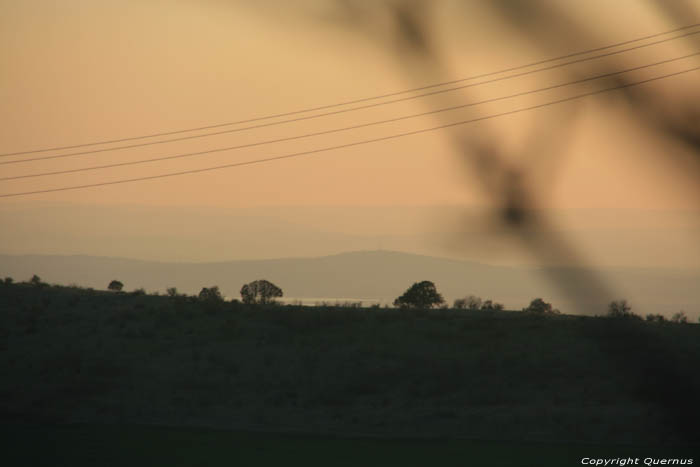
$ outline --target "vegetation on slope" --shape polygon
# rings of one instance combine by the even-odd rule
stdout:
[[[673,378],[680,373],[691,388],[695,387],[697,363],[700,359],[700,326],[508,311],[438,310],[249,305],[190,297],[107,292],[27,283],[0,285],[0,371],[0,408],[6,417],[64,422],[145,423],[316,433],[470,437],[502,439],[631,443],[677,441],[686,436],[671,419],[663,398],[684,398],[662,384],[647,388],[649,368],[671,368]],[[649,338],[640,345],[626,338],[641,333]],[[680,402],[696,408],[696,398]]]

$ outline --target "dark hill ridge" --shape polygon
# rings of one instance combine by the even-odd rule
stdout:
[[[238,303],[101,291],[37,284],[1,284],[0,293],[0,412],[4,420],[41,423],[150,424],[351,436],[476,438],[634,445],[697,443],[700,325],[509,311],[427,310],[285,306],[249,306]]]
[[[112,279],[123,281],[126,291],[141,287],[151,291],[163,291],[168,287],[176,287],[182,292],[195,294],[204,286],[218,285],[228,298],[236,298],[243,283],[262,278],[272,281],[283,289],[286,297],[343,298],[370,299],[389,302],[402,293],[412,282],[431,279],[448,300],[472,294],[502,302],[509,308],[521,308],[537,295],[550,299],[565,312],[566,300],[538,269],[494,266],[479,263],[388,251],[362,251],[312,258],[292,258],[268,260],[249,260],[203,263],[169,263],[118,258],[84,256],[0,255],[0,276],[10,276],[17,280],[26,280],[36,273],[46,282],[66,285],[74,284],[103,290]],[[619,296],[629,299],[637,313],[659,312],[672,313],[684,309],[694,321],[700,311],[700,291],[696,286],[700,277],[700,270],[626,268],[605,270],[601,272]],[[581,271],[574,268],[555,268],[556,276],[576,284]],[[604,312],[597,303],[591,313]]]

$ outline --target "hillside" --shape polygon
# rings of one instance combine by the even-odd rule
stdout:
[[[2,335],[0,401],[4,419],[22,421],[153,424],[315,433],[366,434],[400,437],[431,436],[637,444],[687,442],[697,435],[697,363],[700,359],[700,326],[560,315],[540,316],[519,312],[419,311],[288,306],[248,307],[233,303],[205,303],[191,298],[107,293],[74,288],[0,284],[0,329]]]
[[[0,277],[8,276],[25,281],[35,273],[47,282],[65,285],[78,284],[104,290],[111,279],[120,279],[128,291],[141,287],[151,291],[162,291],[173,286],[186,293],[195,294],[203,287],[218,285],[228,298],[238,297],[242,284],[264,277],[280,286],[287,297],[346,298],[390,302],[404,291],[412,282],[431,279],[448,300],[472,294],[502,302],[509,308],[520,309],[536,296],[548,298],[563,311],[567,311],[567,297],[562,295],[556,285],[545,280],[542,269],[495,266],[472,262],[386,251],[365,251],[313,258],[233,261],[213,263],[169,263],[86,256],[0,255]],[[626,268],[598,270],[602,278],[610,284],[617,296],[627,298],[639,314],[662,313],[669,315],[682,309],[695,321],[700,314],[700,289],[696,286],[700,277],[700,269],[652,269]],[[580,271],[575,268],[556,268],[553,275],[577,286]],[[596,303],[593,297],[590,304],[591,314],[604,313],[606,303]]]

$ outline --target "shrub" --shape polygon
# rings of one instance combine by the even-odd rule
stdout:
[[[687,317],[684,311],[683,312],[682,310],[677,313],[676,313],[672,316],[670,321],[674,323],[683,324],[687,324],[688,322]]]
[[[557,309],[553,308],[551,304],[546,302],[542,298],[537,298],[532,300],[528,307],[523,309],[524,312],[536,314],[540,315],[547,314],[558,314],[561,312]]]
[[[123,289],[123,283],[117,280],[113,280],[109,283],[108,288],[108,290],[119,292]]]
[[[453,304],[454,309],[463,309],[476,310],[480,309],[482,302],[481,298],[473,295],[469,295],[463,298],[456,299]]]
[[[646,321],[649,322],[660,323],[664,323],[666,320],[664,316],[660,314],[648,314],[646,317]]]
[[[40,286],[45,285],[41,280],[41,278],[37,275],[35,273],[29,281],[30,284],[34,286]]]
[[[218,286],[214,286],[207,288],[202,288],[198,296],[199,300],[209,302],[223,302],[224,300]]]
[[[631,307],[626,300],[622,299],[611,302],[608,306],[608,311],[607,316],[610,318],[622,318],[641,319],[641,317],[631,312]]]
[[[504,309],[504,305],[500,303],[493,303],[492,300],[485,300],[481,307],[482,312],[483,311],[503,311]]]

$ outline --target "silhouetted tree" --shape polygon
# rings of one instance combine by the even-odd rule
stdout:
[[[176,297],[179,295],[176,287],[170,287],[166,289],[166,292],[169,297]]]
[[[4,279],[4,283],[7,285],[8,285],[12,284],[14,280],[13,279],[12,277],[7,277]]]
[[[646,321],[649,322],[662,323],[666,321],[665,317],[663,315],[659,314],[648,314],[646,317]]]
[[[445,303],[442,295],[438,293],[434,284],[429,281],[416,282],[402,295],[393,302],[394,305],[402,308],[428,308]]]
[[[108,290],[119,292],[123,289],[123,283],[117,280],[113,280],[109,283],[108,288]]]
[[[480,309],[482,302],[481,298],[473,295],[469,295],[463,298],[457,299],[454,302],[453,307],[457,309],[463,309],[476,310]]]
[[[608,311],[607,316],[611,318],[640,318],[639,316],[631,312],[631,307],[625,299],[613,301],[608,305]]]
[[[39,286],[43,285],[43,284],[39,276],[35,274],[34,274],[30,280],[29,282],[30,284],[35,286]]]
[[[504,309],[504,305],[500,303],[495,303],[491,301],[493,300],[485,300],[481,306],[481,310],[486,311],[501,311]]]
[[[274,298],[283,296],[283,291],[274,284],[266,280],[257,280],[243,286],[240,292],[243,303],[248,304],[267,304],[272,303]]]
[[[523,309],[524,313],[525,312],[536,314],[558,314],[560,313],[558,309],[553,308],[551,304],[546,302],[542,298],[537,298],[532,300],[528,307]]]
[[[202,288],[198,296],[199,300],[211,302],[223,302],[224,300],[218,286],[214,286],[207,288]]]
[[[683,324],[687,324],[688,322],[687,317],[684,311],[680,311],[680,312],[673,314],[670,321],[676,323]]]

